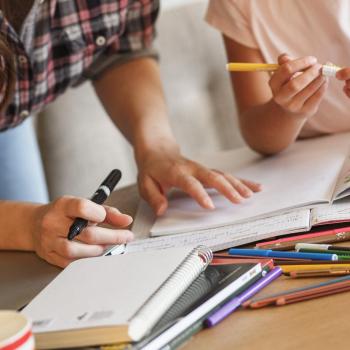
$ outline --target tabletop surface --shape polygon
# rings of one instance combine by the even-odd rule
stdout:
[[[258,310],[238,310],[213,329],[206,329],[194,336],[182,349],[253,349],[326,349],[344,347],[350,339],[350,293],[342,293],[340,294],[326,297],[282,307],[271,307]],[[18,309],[27,303],[60,272],[60,269],[48,264],[32,253],[0,251],[0,309]],[[129,186],[113,193],[109,200],[109,204],[113,204],[128,214],[133,215],[136,211],[138,196],[136,186]],[[319,279],[306,279],[290,280],[286,277],[281,277],[259,293],[259,296],[265,295],[309,284],[318,283]]]

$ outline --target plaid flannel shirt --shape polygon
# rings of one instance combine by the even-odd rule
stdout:
[[[0,116],[0,130],[16,126],[32,113],[38,112],[46,105],[54,100],[69,87],[77,85],[89,77],[89,70],[94,69],[95,64],[105,67],[111,56],[121,57],[140,52],[151,47],[155,32],[154,24],[159,10],[159,0],[36,0],[31,11],[25,21],[19,36],[0,12],[0,30],[15,54],[15,63],[17,71],[17,82],[12,101],[4,114]]]

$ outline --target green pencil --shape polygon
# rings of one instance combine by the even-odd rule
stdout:
[[[324,250],[308,249],[302,248],[297,251],[299,252],[318,253],[329,254],[336,254],[338,257],[340,259],[344,257],[347,259],[350,259],[350,252],[343,251],[339,250]]]

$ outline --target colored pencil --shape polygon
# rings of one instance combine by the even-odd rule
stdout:
[[[311,299],[313,297],[315,298],[320,296],[333,294],[338,293],[338,290],[345,291],[350,290],[350,276],[346,276],[317,284],[295,289],[289,290],[282,293],[275,294],[267,297],[254,300],[249,300],[245,302],[242,306],[252,308],[259,308],[264,307],[270,305],[282,305],[293,302],[293,300],[300,301]],[[277,304],[278,300],[280,300],[279,303],[281,304]]]
[[[342,276],[350,274],[350,269],[338,268],[334,269],[327,269],[311,270],[297,271],[293,270],[293,271],[287,272],[284,274],[289,276],[292,278],[298,278],[317,277]]]
[[[281,238],[276,240],[258,243],[256,245],[257,249],[258,248],[277,250],[289,250],[294,249],[296,243],[330,243],[346,241],[350,241],[350,227],[339,228],[330,230],[298,235],[287,237]]]

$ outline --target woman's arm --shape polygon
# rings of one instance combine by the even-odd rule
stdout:
[[[171,130],[167,116],[167,111],[160,78],[158,63],[150,58],[140,58],[119,66],[113,67],[103,74],[101,78],[94,82],[95,89],[107,112],[118,127],[132,144],[134,148],[135,156],[139,171],[138,182],[141,195],[149,202],[158,215],[163,214],[167,207],[166,192],[172,187],[180,188],[192,196],[202,207],[210,209],[214,207],[212,202],[204,187],[210,187],[215,188],[234,203],[238,203],[244,198],[251,196],[253,192],[259,190],[259,185],[246,181],[237,179],[230,175],[208,169],[195,162],[188,160],[182,156]]]
[[[320,66],[313,57],[305,57],[293,60],[286,55],[280,55],[278,62],[282,67],[271,76],[266,72],[239,72],[231,74],[231,80],[239,111],[239,117],[240,125],[243,136],[250,147],[263,154],[273,154],[283,150],[295,141],[308,118],[315,114],[327,88],[327,79],[319,74]],[[224,39],[228,60],[232,62],[248,62],[265,63],[259,50],[246,47],[224,36]]]
[[[96,204],[89,200],[66,196],[46,205],[6,201],[0,201],[0,250],[19,250],[34,251],[42,258],[55,265],[64,267],[74,260],[81,258],[102,255],[106,245],[122,244],[130,241],[134,235],[129,231],[121,228],[128,226],[132,221],[131,217],[120,213],[117,209]],[[76,217],[84,218],[89,221],[90,225],[84,229],[75,241],[68,241],[67,234],[69,229]],[[101,223],[108,223],[112,229],[96,226]]]

